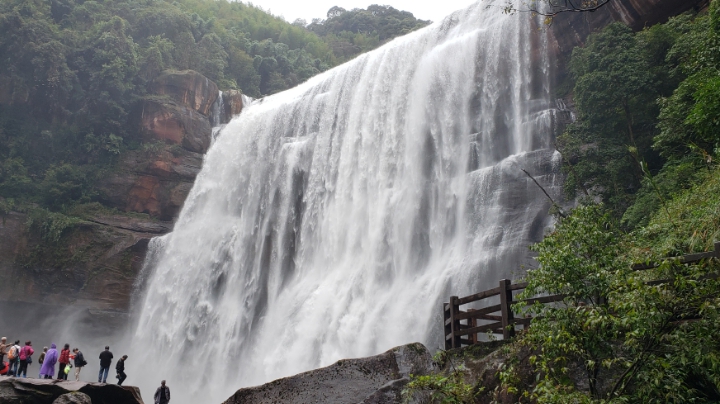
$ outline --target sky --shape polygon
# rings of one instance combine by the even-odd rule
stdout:
[[[389,5],[397,9],[412,12],[416,18],[427,20],[438,21],[454,11],[465,7],[478,0],[244,0],[242,2],[254,4],[275,15],[284,17],[288,22],[292,22],[299,17],[309,22],[314,18],[326,19],[327,10],[336,5],[346,9],[359,8],[366,8],[372,4]]]

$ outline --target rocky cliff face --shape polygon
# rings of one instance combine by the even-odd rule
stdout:
[[[28,215],[14,212],[5,217],[5,223],[0,228],[0,285],[3,301],[26,301],[56,305],[76,305],[103,310],[126,310],[136,276],[141,268],[149,238],[169,232],[171,224],[154,221],[148,217],[111,214],[100,212],[87,213],[85,220],[69,229],[62,240],[56,243],[47,242],[32,236],[26,225]]]
[[[145,213],[162,220],[172,220],[178,213],[201,167],[203,155],[210,146],[212,135],[210,111],[219,94],[217,86],[199,73],[191,71],[174,72],[166,71],[150,84],[150,89],[153,93],[139,104],[131,119],[144,143],[144,148],[126,153],[111,174],[99,183],[103,203],[123,211]]]
[[[212,141],[211,119],[223,124],[242,111],[242,97],[239,91],[224,91],[222,103],[218,102],[218,87],[211,81],[194,71],[165,71],[148,86],[151,94],[139,103],[129,122],[143,143],[141,148],[124,153],[114,169],[97,184],[102,204],[72,214],[81,219],[64,230],[61,239],[51,242],[36,235],[27,228],[27,213],[11,212],[3,216],[0,222],[0,305],[7,308],[16,308],[18,304],[51,305],[53,314],[63,307],[82,307],[90,317],[100,317],[105,325],[119,324],[124,321],[150,239],[168,232],[202,166],[203,156]],[[2,320],[0,326],[13,328],[18,326],[16,319],[9,322]]]

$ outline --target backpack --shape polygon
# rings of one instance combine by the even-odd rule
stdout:
[[[8,359],[13,360],[15,360],[18,356],[18,346],[16,345],[14,345],[10,350],[8,353]]]
[[[87,365],[87,363],[84,358],[84,356],[81,351],[78,351],[78,353],[76,357],[76,359],[78,363],[78,367],[82,367]]]

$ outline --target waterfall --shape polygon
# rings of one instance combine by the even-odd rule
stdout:
[[[226,121],[225,112],[224,102],[223,91],[219,91],[218,96],[214,103],[211,105],[209,119],[212,128],[211,139],[211,146],[216,139],[224,125]]]
[[[222,130],[209,152],[172,233],[166,236],[150,264],[127,367],[152,392],[161,379],[168,379],[176,403],[221,402],[237,389],[332,363],[338,359],[371,355],[416,340],[436,349],[442,343],[441,304],[450,295],[465,295],[496,286],[499,279],[518,276],[531,261],[527,248],[551,223],[548,201],[521,169],[526,169],[552,193],[559,189],[558,156],[552,149],[556,107],[552,98],[547,35],[529,15],[506,15],[482,2],[309,80],[298,87],[254,102]]]

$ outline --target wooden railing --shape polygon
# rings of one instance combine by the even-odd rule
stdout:
[[[501,334],[504,339],[513,338],[517,326],[529,327],[532,318],[516,318],[512,308],[513,303],[523,302],[527,305],[538,303],[546,304],[564,300],[567,295],[550,295],[515,301],[513,293],[527,288],[527,283],[512,284],[512,280],[504,279],[499,282],[498,287],[465,297],[450,296],[449,302],[443,303],[445,345],[445,349],[458,348],[464,345],[471,345],[478,342],[478,334],[485,333]],[[682,264],[689,264],[712,258],[720,259],[720,242],[714,242],[714,251],[666,258],[662,261],[675,260]],[[480,309],[469,309],[462,311],[460,306],[476,302],[492,299],[497,303],[499,297],[499,304],[490,304]],[[651,263],[634,264],[631,269],[639,271],[657,268],[661,263]],[[655,285],[669,282],[671,280],[664,279],[646,282],[650,285]],[[717,273],[706,277],[717,278]]]

